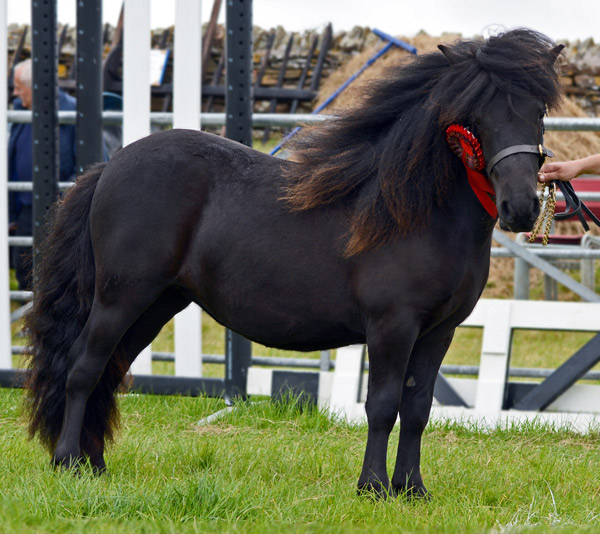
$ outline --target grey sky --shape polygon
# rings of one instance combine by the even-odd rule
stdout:
[[[412,36],[422,29],[431,35],[439,35],[443,32],[460,32],[466,37],[488,33],[498,27],[510,28],[524,26],[538,30],[557,40],[593,37],[596,42],[600,42],[600,0],[410,0],[254,0],[254,23],[266,28],[282,25],[288,30],[319,29],[332,22],[335,30],[348,29],[355,25],[376,27],[389,34]],[[151,13],[152,27],[166,27],[174,22],[174,0],[149,0],[152,7]],[[25,23],[29,20],[31,3],[23,0],[7,0],[9,22]],[[76,0],[58,0],[58,21],[74,24],[75,20]],[[120,10],[121,0],[104,0],[104,20],[115,24]],[[212,5],[212,0],[203,0],[204,21],[208,18]]]

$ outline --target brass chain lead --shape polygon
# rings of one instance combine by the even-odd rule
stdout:
[[[540,211],[538,217],[534,226],[534,228],[530,234],[530,238],[529,239],[530,243],[534,243],[536,238],[539,233],[545,214],[543,209],[544,205],[544,193],[545,189],[542,184],[539,200],[539,205]]]
[[[556,185],[552,184],[550,195],[546,203],[546,226],[543,241],[543,246],[547,245],[550,233],[555,212],[556,200]]]
[[[548,185],[544,186],[542,184],[542,190],[540,196],[540,213],[536,221],[534,229],[531,234],[529,241],[534,244],[536,238],[540,231],[545,218],[546,222],[542,242],[544,246],[548,244],[549,237],[554,216],[556,203],[556,186],[553,182],[551,190]],[[547,197],[544,205],[544,197]]]

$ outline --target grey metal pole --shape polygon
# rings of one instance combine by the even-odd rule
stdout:
[[[102,0],[77,0],[77,96],[77,113],[76,117],[77,135],[77,142],[76,157],[78,174],[82,173],[85,167],[93,163],[102,161],[103,157],[102,128]]]
[[[515,299],[528,300],[530,295],[530,282],[529,278],[530,274],[530,268],[528,263],[523,259],[518,256],[515,256],[514,263],[513,296]],[[525,245],[525,236],[522,234],[518,234],[516,241],[521,244]]]
[[[515,257],[514,264],[514,286],[513,291],[515,299],[528,300],[530,292],[530,282],[529,278],[530,274],[530,270],[529,265],[526,261],[519,257]]]
[[[227,0],[226,11],[226,137],[252,147],[252,96],[251,92],[252,58],[252,0]],[[247,371],[251,363],[251,342],[227,328],[226,332],[225,400],[230,403],[233,397],[246,395]]]
[[[57,0],[32,1],[32,87],[33,117],[32,126],[33,148],[33,228],[34,246],[33,255],[34,265],[38,258],[38,247],[45,234],[44,222],[49,208],[56,200],[58,193],[59,161],[58,89],[57,26]]]

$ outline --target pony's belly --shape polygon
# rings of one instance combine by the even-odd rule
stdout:
[[[352,332],[346,329],[333,327],[324,329],[322,324],[316,322],[303,328],[294,329],[278,328],[278,325],[258,326],[254,328],[250,325],[245,324],[237,328],[232,326],[231,329],[250,340],[265,346],[283,350],[292,350],[304,352],[333,349],[359,343],[365,343],[365,336],[357,332]]]
[[[249,339],[266,346],[285,350],[306,351],[324,350],[359,343],[366,342],[363,328],[353,315],[352,311],[345,313],[328,307],[324,308],[316,305],[311,309],[303,309],[307,302],[293,301],[298,305],[284,306],[273,301],[264,294],[261,301],[251,306],[240,304],[229,307],[213,306],[207,302],[198,302],[202,308],[221,324]]]
[[[294,334],[279,336],[265,337],[263,331],[261,336],[256,337],[250,336],[244,336],[251,340],[265,346],[285,350],[307,352],[327,350],[355,344],[360,344],[365,343],[364,337],[354,333],[344,332],[328,332],[324,333],[314,332],[306,336],[298,336]]]

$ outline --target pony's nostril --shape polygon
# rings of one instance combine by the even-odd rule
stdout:
[[[511,210],[510,210],[508,201],[504,200],[501,202],[500,209],[500,213],[503,220],[507,223],[511,223],[513,220],[513,215],[511,214]]]

